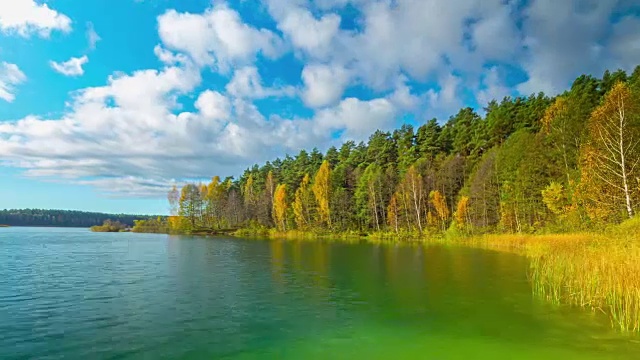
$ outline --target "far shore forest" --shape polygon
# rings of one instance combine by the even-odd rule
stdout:
[[[249,168],[238,179],[214,177],[209,184],[188,184],[180,189],[174,187],[168,194],[172,217],[138,221],[137,230],[179,233],[215,233],[217,229],[242,229],[243,234],[270,235],[294,231],[318,234],[341,234],[419,237],[454,232],[465,234],[500,233],[573,232],[600,228],[633,217],[640,203],[640,65],[630,76],[623,71],[605,72],[601,79],[586,75],[576,78],[569,90],[553,98],[541,93],[527,97],[510,97],[488,103],[483,117],[471,108],[463,108],[442,125],[434,118],[416,128],[407,124],[392,132],[377,131],[370,136],[367,143],[348,141],[338,148],[331,146],[324,155],[316,149],[310,152],[303,150],[294,157],[289,156]]]

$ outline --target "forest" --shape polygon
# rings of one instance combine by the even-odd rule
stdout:
[[[241,228],[245,233],[266,234],[292,231],[321,234],[385,234],[389,236],[425,236],[447,232],[470,234],[495,233],[533,233],[568,232],[595,229],[633,217],[640,205],[640,65],[630,75],[621,70],[605,72],[600,79],[590,75],[579,76],[567,91],[554,97],[540,93],[525,97],[506,97],[500,101],[491,101],[481,114],[470,107],[464,108],[444,122],[432,118],[418,127],[407,124],[391,132],[375,131],[366,142],[348,141],[323,153],[315,149],[250,167],[237,179],[214,176],[209,183],[187,184],[180,189],[174,187],[168,195],[172,215],[166,225],[159,220],[158,225],[177,233],[193,233],[208,229]]]
[[[118,214],[110,214],[90,212],[65,210],[22,209],[20,210],[14,209],[8,210],[0,210],[0,224],[14,226],[39,226],[62,227],[89,227],[102,224],[107,220],[116,221],[126,225],[133,226],[135,220],[145,220],[150,218],[149,216]]]

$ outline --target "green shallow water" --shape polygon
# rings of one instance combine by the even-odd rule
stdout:
[[[533,296],[526,274],[529,265],[525,257],[475,249],[428,246],[408,246],[204,238],[124,233],[91,233],[84,229],[0,228],[0,359],[566,359],[640,359],[640,337],[616,333],[604,314],[551,305]]]

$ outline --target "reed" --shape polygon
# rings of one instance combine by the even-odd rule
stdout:
[[[575,305],[603,312],[610,316],[613,326],[623,331],[640,332],[640,222],[633,224],[626,223],[602,234],[521,235],[491,235],[467,240],[468,245],[521,253],[531,258],[531,267],[529,275],[533,285],[534,292],[554,303]]]

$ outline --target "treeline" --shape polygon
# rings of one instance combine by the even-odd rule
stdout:
[[[416,128],[407,124],[392,132],[375,131],[366,143],[349,141],[338,148],[332,147],[324,154],[315,149],[309,153],[303,149],[296,157],[289,156],[247,169],[239,179],[214,177],[209,184],[187,184],[180,190],[174,187],[168,196],[172,211],[169,227],[174,231],[188,233],[208,229],[240,227],[244,228],[336,232],[355,232],[432,233],[445,231],[496,232],[570,231],[617,222],[634,215],[640,206],[640,66],[630,75],[622,71],[606,72],[601,79],[587,75],[578,76],[568,91],[554,98],[541,93],[525,97],[510,97],[488,103],[484,118],[471,108],[464,108],[442,125],[434,118]]]
[[[133,226],[135,220],[142,220],[151,218],[151,216],[119,214],[111,214],[90,212],[66,210],[23,209],[17,210],[18,209],[6,210],[0,210],[0,224],[14,226],[40,226],[63,227],[89,227],[103,224],[107,220],[120,223],[127,226]]]

